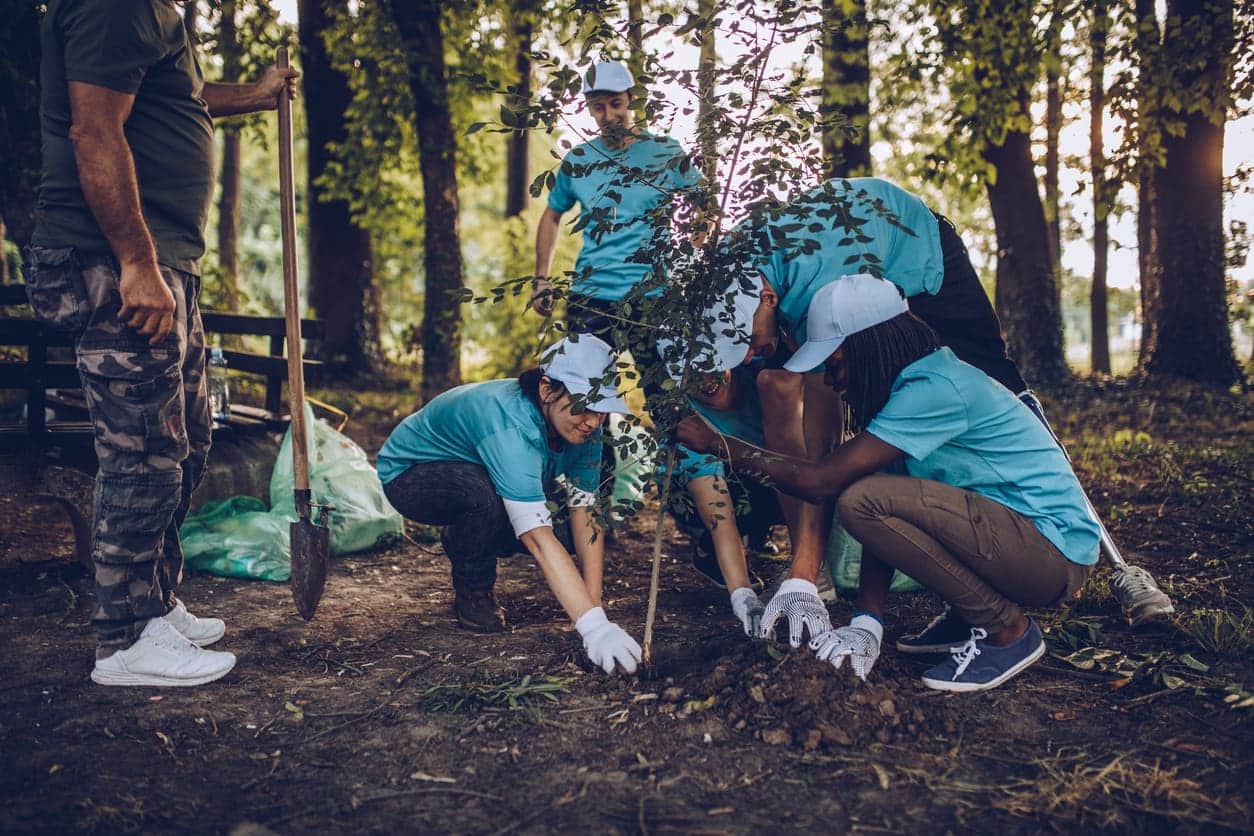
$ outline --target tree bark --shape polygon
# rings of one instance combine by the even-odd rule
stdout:
[[[199,13],[197,0],[187,0],[183,9],[183,22],[190,41],[195,47],[198,43],[199,34],[198,31],[198,22]]]
[[[509,97],[506,104],[514,108],[525,106],[530,100],[532,88],[532,63],[531,56],[535,8],[534,0],[514,0],[510,8],[516,53],[515,62],[515,74],[516,94]],[[507,134],[507,191],[504,217],[509,218],[520,215],[527,209],[529,194],[529,131],[520,130]]]
[[[821,112],[825,121],[833,120],[824,127],[822,140],[827,177],[843,177],[869,175],[872,170],[869,135],[870,76],[866,0],[823,0],[823,74]]]
[[[1050,239],[1051,252],[1057,271],[1061,271],[1061,239],[1059,173],[1059,142],[1062,123],[1061,54],[1061,34],[1062,22],[1059,3],[1055,2],[1052,9],[1047,43],[1046,68],[1046,130],[1044,183],[1045,201],[1044,207]]]
[[[14,0],[4,0],[0,5],[0,52],[6,57],[0,66],[0,218],[11,239],[19,246],[27,245],[33,230],[41,163],[38,77],[40,53],[36,4]]]
[[[643,0],[628,0],[628,39],[629,47],[628,66],[636,82],[637,90],[633,93],[639,93],[642,88],[640,79],[645,67],[645,59],[642,40],[644,19]],[[647,127],[647,112],[643,103],[636,109],[637,123],[642,128]]]
[[[219,264],[223,284],[222,293],[225,307],[232,312],[240,311],[238,240],[241,186],[240,180],[241,142],[238,128],[229,122],[222,122],[223,142],[219,176],[220,183],[218,207],[217,242]],[[241,57],[236,24],[237,0],[223,0],[220,7],[219,52],[222,62],[223,82],[239,83],[241,74]]]
[[[1153,0],[1135,0],[1135,47],[1138,64],[1138,110],[1137,119],[1138,167],[1138,224],[1137,229],[1139,277],[1141,296],[1141,334],[1137,366],[1144,368],[1148,358],[1148,347],[1155,342],[1154,333],[1159,316],[1158,311],[1160,296],[1157,267],[1159,259],[1155,218],[1157,202],[1155,184],[1160,167],[1154,149],[1158,140],[1150,134],[1156,134],[1157,112],[1153,78],[1160,58],[1161,36]]]
[[[697,79],[698,108],[697,117],[697,133],[703,174],[712,187],[717,182],[718,168],[718,127],[713,118],[717,78],[717,39],[714,20],[719,0],[698,0],[698,15],[705,23],[700,32],[700,46]]]
[[[1036,183],[1030,136],[1023,132],[1009,132],[1001,145],[988,145],[982,155],[996,170],[996,177],[987,187],[999,249],[996,276],[995,304],[1005,332],[1009,352],[1030,384],[1060,383],[1070,376],[1063,354],[1061,306],[1044,211]],[[1026,111],[1026,92],[1023,103]]]
[[[1174,87],[1181,95],[1180,109],[1163,104],[1162,117],[1180,122],[1184,132],[1164,131],[1166,162],[1156,181],[1158,204],[1155,218],[1159,256],[1156,277],[1160,294],[1152,340],[1146,345],[1145,370],[1152,374],[1174,375],[1227,386],[1240,379],[1240,370],[1234,355],[1226,299],[1222,168],[1225,110],[1230,93],[1233,37],[1233,5],[1231,0],[1169,0],[1164,46],[1166,64],[1175,73]]]
[[[1111,370],[1110,361],[1107,292],[1108,223],[1109,201],[1105,179],[1105,165],[1103,120],[1105,96],[1104,82],[1106,41],[1109,22],[1106,10],[1106,0],[1092,0],[1092,21],[1090,33],[1091,60],[1090,73],[1090,158],[1094,214],[1094,269],[1090,296],[1091,332],[1091,372],[1109,374]]]
[[[459,294],[464,286],[459,227],[459,200],[456,173],[456,147],[446,77],[440,3],[436,0],[391,0],[396,25],[404,43],[410,84],[414,100],[426,218],[424,235],[425,298],[421,345],[423,356],[422,394],[425,401],[462,382],[460,367],[461,315]]]
[[[356,223],[347,200],[325,200],[322,178],[332,159],[329,144],[344,141],[346,112],[352,97],[347,78],[332,66],[322,35],[330,23],[325,0],[300,0],[298,6],[302,83],[307,125],[308,282],[310,303],[318,316],[326,321],[327,334],[320,346],[321,357],[350,372],[371,372],[385,364],[380,344],[378,298],[373,279],[371,242],[369,232]]]

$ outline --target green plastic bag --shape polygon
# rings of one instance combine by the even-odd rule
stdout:
[[[837,512],[833,517],[825,560],[835,588],[845,591],[856,591],[858,587],[862,550],[862,546],[844,527]],[[890,592],[906,592],[919,591],[924,589],[918,582],[899,571],[894,571]]]
[[[239,496],[207,505],[196,514],[189,516],[179,531],[186,562],[198,569],[223,576],[286,582],[290,576],[290,522],[297,520],[294,504],[290,427],[280,448],[270,481],[271,509],[253,497]],[[310,483],[315,502],[335,506],[330,515],[330,543],[332,556],[373,548],[403,533],[403,518],[386,500],[377,473],[359,446],[321,420],[314,420],[311,410],[306,406],[306,424],[309,429]]]
[[[364,451],[353,441],[333,428],[324,420],[313,418],[312,409],[305,405],[311,490],[315,502],[335,506],[330,515],[330,542],[332,555],[338,555],[366,550],[403,534],[403,518],[386,500],[376,469],[370,463]],[[282,442],[270,482],[270,498],[272,510],[282,509],[294,519],[294,481],[290,427]]]
[[[236,496],[224,500],[207,503],[198,513],[189,516],[180,529],[180,538],[185,560],[197,569],[221,576],[259,579],[283,582],[290,577],[289,523],[296,517],[269,512],[261,500],[248,496]]]

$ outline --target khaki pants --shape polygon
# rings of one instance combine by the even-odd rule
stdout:
[[[1080,589],[1092,568],[1069,561],[1028,518],[982,495],[933,481],[904,476],[876,475],[858,480],[841,495],[837,505],[844,527],[863,544],[865,552],[909,575],[938,594],[970,625],[994,632],[1006,628],[1022,615],[1021,606],[1050,607],[1062,604]]]

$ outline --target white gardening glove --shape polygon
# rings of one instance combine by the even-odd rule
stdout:
[[[883,626],[875,617],[865,614],[855,615],[848,626],[838,628],[814,637],[808,645],[818,659],[829,662],[839,671],[845,660],[849,658],[852,671],[864,681],[878,658],[883,634]]]
[[[792,648],[801,647],[803,628],[807,629],[810,636],[815,637],[832,629],[828,613],[814,583],[799,578],[791,578],[784,581],[765,608],[762,618],[759,634],[761,638],[772,639],[775,634],[775,625],[782,616],[786,616],[789,624],[789,638]]]
[[[752,638],[758,638],[760,634],[760,624],[764,608],[760,600],[754,591],[748,587],[741,587],[732,591],[730,597],[733,612],[743,625],[746,635]]]
[[[583,638],[585,650],[590,660],[609,674],[614,674],[616,662],[627,673],[634,673],[641,658],[642,652],[640,647],[630,635],[615,623],[609,621],[601,607],[593,607],[576,621],[576,628]]]

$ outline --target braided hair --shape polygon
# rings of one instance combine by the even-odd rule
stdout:
[[[889,320],[850,335],[843,343],[845,368],[849,371],[845,398],[849,412],[846,425],[853,434],[861,431],[874,419],[888,401],[892,386],[904,368],[941,347],[939,338],[933,329],[913,314],[906,311]]]

